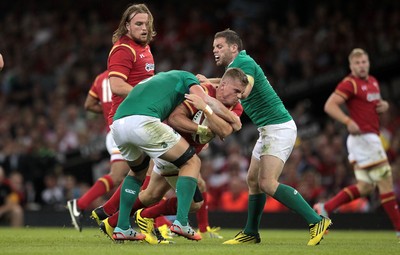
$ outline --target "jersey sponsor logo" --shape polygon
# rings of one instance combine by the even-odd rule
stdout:
[[[148,73],[149,72],[154,70],[154,66],[156,66],[152,63],[146,63],[145,65],[145,69]]]
[[[140,59],[141,58],[144,58],[146,56],[143,54],[139,54]]]
[[[380,94],[381,93],[368,93],[366,99],[367,97],[367,101],[370,102],[377,100],[380,100],[381,99]]]

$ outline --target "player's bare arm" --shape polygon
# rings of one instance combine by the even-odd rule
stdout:
[[[88,94],[85,101],[84,106],[85,110],[88,111],[96,113],[102,113],[102,107],[98,98],[94,97],[88,93]]]
[[[132,89],[133,87],[120,77],[112,77],[114,76],[110,77],[110,84],[112,93],[121,97],[125,98],[129,93]]]
[[[0,54],[0,72],[2,70],[4,66],[4,62],[2,54]]]
[[[198,109],[203,111],[208,121],[208,126],[214,134],[218,135],[221,139],[223,139],[229,135],[234,131],[232,126],[226,121],[211,110],[207,109],[207,104],[199,97],[195,95],[191,94],[186,96],[186,99]]]
[[[196,76],[199,80],[201,84],[211,84],[212,86],[217,87],[219,85],[221,78],[208,78],[201,74],[197,74]]]
[[[341,104],[342,106],[345,102],[345,99],[341,96],[335,93],[332,93],[326,102],[324,108],[325,112],[329,115],[334,119],[344,124],[347,128],[350,134],[360,134],[360,129],[358,125],[348,116],[345,114],[341,108]]]
[[[242,125],[239,117],[235,114],[226,108],[221,102],[214,98],[213,98],[206,94],[200,85],[190,86],[190,93],[198,96],[203,100],[204,100],[209,107],[213,110],[213,112],[222,118],[230,124],[234,130],[235,131],[237,131],[241,129]]]
[[[243,99],[247,98],[250,94],[252,90],[254,83],[254,78],[252,76],[248,75],[247,76],[249,82],[248,85],[247,85],[242,97]]]
[[[190,115],[191,115],[187,107],[182,104],[180,104],[180,105],[176,107],[174,111],[169,115],[168,120],[168,125],[172,127],[175,130],[179,132],[188,133],[196,133],[198,126],[198,125],[191,120]]]

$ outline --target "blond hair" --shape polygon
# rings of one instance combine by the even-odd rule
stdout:
[[[354,48],[351,52],[348,57],[349,63],[353,57],[358,57],[364,55],[368,56],[368,53],[364,50],[360,48]]]
[[[136,14],[143,13],[148,14],[149,18],[148,27],[147,26],[148,32],[146,44],[149,44],[156,34],[155,30],[154,29],[154,20],[152,14],[148,8],[145,4],[132,4],[126,9],[121,18],[118,28],[114,32],[112,38],[112,42],[113,44],[120,39],[123,35],[127,34],[128,31],[126,27],[126,23],[130,21]]]
[[[239,81],[243,87],[246,87],[248,84],[249,83],[247,75],[240,69],[239,68],[231,67],[233,68],[228,68],[225,72],[222,78],[223,79],[226,77],[231,77],[231,78]]]

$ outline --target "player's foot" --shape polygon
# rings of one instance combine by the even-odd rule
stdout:
[[[326,204],[319,202],[321,203],[318,203],[314,204],[313,208],[318,214],[323,216],[325,217],[329,217],[329,216],[324,206]]]
[[[158,228],[154,228],[154,233],[157,239],[159,244],[172,244],[176,243],[174,241],[168,240],[162,236],[162,235]]]
[[[146,218],[141,216],[141,211],[142,213],[143,209],[139,209],[141,210],[136,211],[134,215],[134,218],[136,223],[139,227],[140,230],[143,235],[144,233],[146,237],[145,240],[147,242],[150,244],[157,244],[159,243],[156,236],[153,234],[154,226],[154,219],[150,218]]]
[[[201,236],[203,237],[216,239],[220,239],[224,238],[217,232],[219,232],[221,228],[219,227],[212,227],[212,228],[208,226],[207,227],[205,232],[200,232]]]
[[[168,239],[173,239],[173,236],[176,235],[172,233],[169,228],[167,224],[165,224],[159,227],[158,228],[159,232],[160,232],[163,238]]]
[[[194,231],[188,223],[186,226],[182,226],[180,222],[177,220],[175,220],[173,224],[170,226],[170,230],[180,236],[182,236],[190,240],[193,240],[198,241],[202,239],[200,235],[195,231]]]
[[[226,241],[222,244],[247,244],[260,243],[261,241],[261,239],[258,233],[254,235],[245,234],[243,231],[240,231],[234,238]]]
[[[104,211],[103,208],[103,206],[100,206],[96,208],[92,211],[91,216],[91,218],[95,220],[98,225],[100,226],[101,221],[105,220],[108,216]]]
[[[114,229],[115,228],[111,226],[108,221],[108,218],[107,218],[102,221],[101,221],[99,225],[100,229],[107,237],[113,241],[114,241],[113,235]]]
[[[116,227],[113,232],[112,236],[115,241],[126,241],[124,240],[131,241],[137,241],[144,240],[146,237],[147,236],[143,234],[135,231],[135,230],[130,227],[126,230],[124,230],[118,227]]]
[[[69,211],[72,222],[72,224],[75,228],[76,229],[81,232],[82,230],[82,225],[81,221],[83,216],[81,210],[78,208],[77,203],[77,199],[67,200],[67,207]]]
[[[311,224],[309,227],[310,235],[310,239],[307,245],[312,246],[318,245],[323,238],[323,236],[327,229],[332,225],[332,221],[328,218],[324,216],[321,215],[322,219],[318,223],[314,224]]]

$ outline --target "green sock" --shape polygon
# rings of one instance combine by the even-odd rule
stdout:
[[[280,183],[273,197],[281,203],[293,211],[301,215],[305,219],[308,224],[315,224],[321,220],[321,216],[318,215],[310,206],[304,199],[298,191],[291,187]]]
[[[124,180],[121,188],[120,203],[118,220],[117,227],[118,227],[124,230],[128,229],[130,226],[130,213],[132,209],[133,205],[137,198],[142,184],[143,183],[133,176],[127,175]]]
[[[259,194],[249,195],[248,202],[248,213],[247,222],[243,232],[246,234],[257,234],[259,230],[259,226],[260,224],[261,218],[266,201],[266,195],[265,193],[261,193]]]
[[[177,180],[176,187],[176,194],[178,202],[176,220],[178,220],[185,227],[188,223],[188,215],[195,191],[198,182],[196,178],[185,176],[179,176]]]

